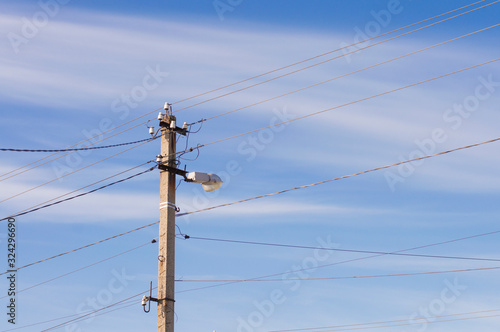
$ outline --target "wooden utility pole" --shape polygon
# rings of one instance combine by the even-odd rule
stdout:
[[[175,116],[167,114],[160,122],[161,130],[161,163],[169,167],[160,171],[160,208],[158,274],[158,295],[157,328],[157,332],[174,332],[174,292],[175,270],[175,200],[176,174],[170,169],[175,169],[176,151],[176,145]]]

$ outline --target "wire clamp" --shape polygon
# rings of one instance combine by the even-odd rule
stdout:
[[[180,211],[180,208],[175,205],[174,203],[168,202],[162,202],[159,207],[160,209],[161,210],[165,208],[171,208],[178,212]]]

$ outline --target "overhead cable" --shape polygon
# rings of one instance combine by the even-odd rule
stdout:
[[[125,251],[119,253],[109,257],[103,259],[88,265],[79,268],[63,274],[33,285],[23,289],[18,290],[15,292],[20,293],[28,290],[42,285],[53,281],[69,275],[86,269],[104,262],[120,256],[131,252],[139,249],[152,243],[152,241],[148,241],[148,242]],[[8,297],[8,295],[4,295],[6,296],[0,297],[0,299],[2,299]]]
[[[482,0],[432,17],[388,32],[383,34],[366,39],[362,41],[351,44],[307,59],[258,75],[212,90],[190,97],[177,101],[171,104],[176,104],[204,95],[238,84],[281,70],[292,67],[299,64],[336,52],[346,48],[354,46],[402,30],[439,17],[461,10],[483,2],[486,0]],[[412,31],[410,33],[423,29],[472,12],[492,5],[499,2],[499,0],[493,2],[476,8],[440,21]],[[162,109],[160,108],[141,116],[143,117]],[[190,106],[177,110],[178,111],[195,106],[196,105],[190,105]],[[211,99],[210,100],[218,99],[226,95],[222,95]],[[128,121],[127,124],[140,118],[139,116],[138,118]],[[244,87],[243,91],[253,86]],[[300,69],[300,71],[306,69],[311,68],[309,67]],[[294,72],[283,75],[285,76],[294,73]],[[315,66],[321,64],[321,63],[313,65]],[[383,42],[391,40],[390,39],[383,41]],[[264,82],[258,83],[263,85]],[[359,48],[357,51],[364,48]],[[374,44],[369,47],[375,46]],[[327,61],[334,60],[331,59]],[[207,100],[203,102],[210,101]]]
[[[267,83],[302,71],[343,57],[346,56],[343,54],[338,56],[295,70],[251,85],[246,87],[235,90],[229,92],[194,104],[178,109],[176,112],[190,108],[224,97]],[[402,34],[386,39],[382,41],[359,48],[355,51],[345,54],[352,54],[357,52],[361,50],[367,49],[381,44],[407,35],[450,20],[472,12],[492,5],[496,3],[500,2],[500,0],[497,0],[491,3],[468,11],[430,24]]]
[[[393,167],[407,163],[438,156],[461,150],[475,147],[495,142],[500,140],[500,138],[496,138],[491,140],[464,146],[430,155],[399,162],[394,164],[379,167],[351,174],[322,181],[310,184],[287,189],[268,194],[253,197],[229,203],[227,203],[199,210],[176,214],[177,217],[211,210],[223,207],[237,204],[249,201],[267,197],[295,190],[303,189],[314,186],[326,183],[353,177],[387,168]],[[152,226],[159,223],[158,221],[131,230],[90,244],[85,246],[56,255],[33,263],[28,264],[17,269],[20,269],[39,263],[76,251],[92,246],[99,243],[104,242],[117,237],[137,231],[144,228]],[[492,232],[476,235],[459,239],[459,240],[468,239],[475,237],[495,234],[500,232],[499,230]],[[441,244],[457,241],[455,240],[438,243]],[[429,246],[423,246],[412,249],[420,249]],[[0,275],[5,274],[8,272],[0,273]]]
[[[470,312],[441,315],[436,316],[416,317],[411,319],[410,323],[408,318],[404,319],[392,320],[381,321],[365,323],[338,325],[318,327],[302,328],[275,330],[267,331],[270,332],[296,332],[301,331],[320,330],[325,332],[328,331],[342,331],[360,329],[366,329],[386,327],[397,326],[402,326],[400,325],[369,326],[372,325],[377,325],[401,322],[406,322],[409,324],[404,324],[402,325],[422,324],[424,320],[426,324],[427,323],[436,322],[454,321],[452,320],[440,320],[438,321],[435,319],[440,318],[451,317],[468,315],[497,312],[500,311],[500,309],[493,309],[489,310],[485,310]],[[470,319],[481,318],[494,317],[498,315],[494,315],[492,316],[469,317],[461,319]],[[334,330],[324,330],[326,329],[336,329]]]
[[[208,91],[204,93],[181,100],[172,104],[178,103],[198,97],[219,90],[241,83],[287,68],[321,57],[325,55],[333,53],[348,47],[351,47],[386,35],[428,21],[457,11],[480,3],[486,0],[483,0],[443,13],[427,19],[405,26],[359,42],[318,55],[280,68],[236,82],[232,84]],[[162,109],[161,107],[155,110],[140,116],[116,127],[110,129],[100,134],[100,135],[116,129]],[[445,21],[492,5],[500,1],[498,0],[491,3],[474,9],[438,22],[434,24],[441,23]],[[31,165],[54,155],[51,155],[11,171],[0,176],[1,177],[7,175]],[[13,175],[7,178],[18,175],[47,163],[47,162],[23,171]],[[75,146],[98,136],[98,135],[73,145]],[[140,124],[125,130],[119,133],[127,131],[142,124]],[[253,87],[253,85],[245,88],[246,89]],[[94,142],[88,145],[92,145],[98,142]],[[193,107],[195,105],[192,105],[185,108]],[[1,182],[6,179],[0,179]],[[216,97],[221,99],[222,96]],[[101,141],[109,138],[109,137],[101,140]],[[431,25],[424,27],[425,28],[431,26]],[[307,69],[308,68],[304,68],[300,70]],[[60,158],[59,157],[53,160]],[[177,111],[183,110],[181,109]],[[116,134],[112,136],[118,135]]]
[[[304,278],[300,277],[294,278],[259,278],[237,279],[176,279],[175,282],[222,282],[226,283],[231,282],[231,283],[238,282],[271,282],[294,281],[316,281],[327,280],[350,279],[380,278],[385,277],[390,277],[413,276],[419,275],[440,274],[464,272],[483,271],[495,270],[500,269],[500,265],[495,267],[487,267],[463,269],[417,272],[413,272],[390,274],[368,275],[346,276],[318,277],[310,277]]]
[[[500,262],[500,259],[474,257],[452,256],[433,255],[423,254],[418,254],[386,252],[377,251],[361,250],[352,249],[332,248],[319,247],[313,246],[295,245],[287,244],[269,243],[237,240],[225,239],[198,237],[194,236],[184,235],[184,239],[189,239],[210,241],[231,243],[268,246],[290,248],[305,249],[309,249],[331,251],[343,252],[356,253],[375,254],[386,255],[407,256],[412,257],[431,258],[448,259],[467,260],[478,261],[491,261]]]
[[[212,210],[218,208],[237,204],[249,201],[267,197],[295,190],[303,189],[322,184],[352,177],[396,166],[442,155],[457,151],[471,148],[495,142],[500,140],[500,138],[496,138],[491,140],[464,146],[430,155],[399,162],[394,164],[379,167],[351,174],[322,181],[306,185],[296,187],[283,190],[268,194],[253,197],[242,200],[210,207],[194,211],[176,214],[177,217]],[[157,220],[156,222],[145,225],[117,235],[89,244],[85,246],[62,253],[48,258],[19,267],[18,270],[36,264],[73,252],[104,242],[117,237],[137,231],[144,228],[152,226],[159,223]],[[470,239],[476,237],[500,233],[500,231],[494,231],[492,232],[484,233],[454,240],[447,241],[436,244],[423,246],[395,252],[407,251],[419,249],[431,246],[453,242],[461,240]],[[0,273],[0,275],[6,274],[7,272]],[[379,255],[389,254],[387,252]]]
[[[325,180],[310,184],[295,187],[253,197],[214,206],[202,209],[177,214],[178,217],[211,210],[242,203],[267,197],[285,193],[291,191],[303,189],[323,184],[334,181],[340,180],[365,174],[397,166],[404,164],[426,159],[435,157],[454,152],[479,146],[496,142],[500,140],[500,138],[494,138],[496,139],[489,140],[452,149],[421,157],[406,160],[388,165],[382,166],[351,174]]]
[[[14,218],[34,212],[43,209],[65,202],[78,198],[82,197],[87,195],[109,187],[114,185],[131,179],[149,172],[153,171],[157,166],[150,168],[146,170],[135,174],[128,177],[105,185],[86,192],[82,193],[51,203],[20,213],[3,218],[2,220],[6,220],[10,218]]]
[[[487,1],[485,0],[481,0],[476,2],[475,2],[446,12],[420,21],[389,31],[370,38],[364,39],[361,41],[350,44],[330,51],[311,57],[285,66],[250,77],[224,86],[211,90],[189,97],[180,100],[173,103],[174,104],[180,103],[189,100],[209,94],[214,92],[222,90],[232,86],[236,85],[258,78],[307,62],[316,59],[342,50],[348,48],[391,34],[398,31],[403,30],[408,28],[452,13],[472,6]],[[471,11],[474,11],[480,9],[498,2],[498,0],[485,6],[481,6]],[[466,14],[472,12],[470,11],[463,13]],[[453,18],[458,17],[454,16]]]
[[[152,137],[154,138],[149,138],[135,141],[104,146],[90,147],[75,148],[57,149],[24,149],[4,148],[0,148],[0,151],[19,152],[60,152],[81,151],[92,150],[112,148],[117,147],[136,144],[139,143],[151,141],[156,139],[159,137]]]
[[[172,157],[196,150],[201,148],[244,136],[286,124],[331,111],[356,104],[365,101],[389,94],[423,84],[459,73],[493,63],[500,60],[500,58],[496,58],[482,63],[457,70],[421,81],[387,91],[350,102],[339,105],[326,109],[301,116],[263,127],[239,134],[220,139],[207,143],[199,144],[195,147],[176,152],[175,154],[169,155]],[[240,110],[238,109],[234,111]]]
[[[416,54],[463,38],[500,26],[500,24],[496,24],[489,27],[474,31],[446,41],[412,52],[372,65],[351,72],[317,83],[298,89],[273,97],[248,105],[232,110],[200,120],[198,123],[202,123],[216,118],[237,112],[241,110],[245,109],[268,102],[279,98],[293,94],[299,92],[342,78],[373,68]]]
[[[142,292],[137,294],[136,294],[127,298],[113,303],[102,307],[98,309],[88,312],[84,314],[80,314],[79,317],[75,318],[59,324],[43,330],[40,332],[45,332],[50,331],[74,322],[87,319],[89,316],[94,315],[94,314],[115,306],[124,302],[130,300],[139,296],[147,292]]]
[[[499,234],[500,230],[484,233],[472,235],[460,238],[433,243],[394,251],[391,253],[398,253],[411,251],[437,246],[452,243],[458,242],[471,239],[490,235]],[[312,267],[306,267],[293,271],[295,272],[299,272],[324,268],[347,263],[375,258],[384,256],[387,254],[375,254],[358,258],[344,260]],[[232,282],[222,283],[179,291],[178,293],[192,292],[212,288],[230,285],[241,282],[239,281],[230,281]],[[262,279],[275,277],[282,276],[289,271],[285,271],[278,273],[270,274],[253,278],[251,279]]]
[[[0,175],[0,178],[3,177],[0,182],[11,178],[32,170],[49,163],[76,152],[68,152],[70,153],[63,154],[37,165],[34,164],[39,162],[50,158],[59,154],[60,153],[54,153],[19,167],[6,173]],[[85,148],[94,145],[98,143],[106,140],[142,125],[143,125],[150,121],[151,120],[141,123],[107,137],[93,141],[82,147]],[[90,140],[123,126],[140,118],[146,116],[144,115],[139,117],[105,131],[100,133],[99,134],[77,143],[69,147],[70,148],[77,146]],[[28,168],[26,167],[33,165],[33,166]],[[11,175],[7,177],[7,175]]]
[[[244,136],[267,129],[279,126],[284,124],[289,123],[300,120],[327,112],[337,109],[352,105],[375,98],[389,94],[416,86],[449,76],[472,69],[489,64],[493,63],[500,60],[500,58],[496,58],[476,65],[471,66],[441,75],[428,79],[397,88],[360,99],[333,107],[316,112],[307,114],[302,116],[291,119],[277,123],[257,129],[246,132],[203,144],[200,144],[194,148],[187,150],[190,151],[229,140]],[[175,153],[178,154],[183,153],[187,151],[182,151]]]
[[[150,227],[159,223],[159,221],[152,223],[138,227],[128,231],[108,237],[104,239],[88,244],[56,255],[43,259],[18,267],[17,270],[18,271],[25,268],[44,262],[63,256],[72,253],[79,251],[83,249],[88,248],[101,243],[120,237],[140,230]],[[0,273],[0,275],[8,274],[8,270],[7,272]]]
[[[116,156],[124,153],[141,146],[151,141],[147,141],[147,142],[140,143],[134,146],[117,153],[95,162],[91,164],[85,166],[73,171],[67,173],[59,177],[46,182],[31,188],[24,191],[11,196],[0,201],[0,203],[2,203],[9,200],[27,193],[34,190],[51,183],[56,181],[60,179],[90,167],[100,163]]]
[[[71,191],[48,200],[30,207],[22,210],[15,213],[15,215],[19,215],[21,213],[35,208],[56,200],[57,199],[67,196],[71,194],[92,186],[110,179],[112,178],[128,172],[132,170],[143,166],[151,162],[152,161],[148,161],[148,162],[142,164],[125,170],[107,177],[87,185]]]

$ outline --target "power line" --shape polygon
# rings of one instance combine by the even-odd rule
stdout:
[[[59,198],[70,195],[71,194],[92,186],[110,179],[117,176],[128,172],[132,170],[143,166],[151,162],[152,161],[148,161],[148,162],[142,164],[128,169],[112,175],[105,178],[92,183],[64,194],[58,196],[43,202],[22,210],[14,214],[18,215],[20,213],[27,211],[36,207],[41,206],[47,203],[54,201]]]
[[[54,322],[59,320],[71,318],[76,316],[81,317],[81,314],[73,314],[71,315],[65,316],[53,319],[21,326],[14,328],[0,331],[2,332],[6,332],[13,331],[44,324]],[[121,303],[116,304],[126,304],[120,307],[108,311],[95,314],[95,312],[91,312],[91,313],[94,317],[103,315],[119,310],[124,309],[133,305],[137,305],[135,300],[131,303],[127,304],[124,303],[130,302],[130,300],[126,300]],[[78,321],[77,319],[70,321],[73,323]],[[69,322],[66,322],[65,325],[69,324]],[[84,319],[88,319],[85,316]]]
[[[431,20],[472,6],[487,1],[485,0],[481,0],[468,5],[463,6],[458,8],[423,20],[407,25],[373,37],[365,39],[361,41],[320,54],[291,64],[254,76],[211,90],[174,102],[173,104],[176,104],[218,91],[236,85],[276,72],[313,60],[360,44],[376,39],[377,39],[390,34]],[[484,8],[497,2],[496,1],[485,6],[478,7],[472,11],[476,10]],[[466,12],[462,14],[470,13],[471,11]],[[193,105],[188,107],[195,106]],[[458,16],[452,17],[454,18]]]
[[[65,202],[78,198],[82,197],[87,195],[109,187],[114,185],[131,179],[149,172],[153,171],[156,167],[156,166],[135,174],[128,177],[105,185],[94,189],[87,192],[72,196],[58,201],[41,206],[24,212],[9,216],[0,220],[6,220],[10,218],[14,218],[34,212],[43,209]]]
[[[288,271],[282,272],[253,278],[249,279],[236,279],[219,284],[201,287],[180,291],[177,293],[182,293],[203,290],[218,287],[230,285],[237,283],[249,281],[255,281],[268,278],[267,280],[272,277],[281,276]],[[351,259],[309,268],[303,268],[298,270],[294,270],[294,272],[306,271],[308,270],[322,268],[357,261],[378,257],[385,255],[386,254],[375,254],[377,255],[366,256],[361,258]],[[440,245],[448,243],[453,242],[461,241],[466,239],[488,235],[495,233],[499,233],[500,231],[490,232],[492,233],[481,234],[464,238],[456,239],[422,246],[395,251],[394,253],[416,250],[422,248]],[[285,279],[280,279],[276,279],[276,281]],[[207,279],[206,282],[210,282]],[[210,280],[211,282],[215,280]]]
[[[500,26],[500,24],[496,24],[489,27],[474,31],[446,41],[412,52],[369,66],[348,73],[317,83],[270,98],[262,100],[258,102],[248,105],[232,110],[200,120],[198,123],[204,122],[223,116],[237,112],[241,110],[249,108],[258,105],[286,96],[302,91],[342,78],[367,70],[373,68],[386,64],[391,62],[397,60],[440,46],[475,34],[481,32]],[[345,54],[355,53],[359,50]],[[361,51],[365,48],[360,48]]]
[[[65,174],[59,177],[39,185],[26,190],[22,192],[1,200],[0,203],[2,203],[9,200],[29,192],[56,181],[60,179],[90,167],[121,154],[136,148],[145,144],[152,141],[148,141],[146,142],[140,143],[130,148],[129,148],[98,161],[73,171]]]
[[[175,104],[195,98],[216,91],[241,83],[266,75],[274,72],[294,66],[314,59],[320,57],[339,51],[345,48],[351,47],[365,42],[371,40],[411,27],[419,24],[469,7],[485,1],[483,0],[440,14],[435,16],[388,32],[347,46],[342,48],[340,48],[303,60],[271,71],[248,78],[210,91],[180,100],[172,104]],[[426,28],[433,25],[438,24],[443,22],[469,13],[492,5],[500,1],[500,0],[491,3],[457,15],[424,27],[419,29]],[[115,129],[136,120],[140,118],[161,110],[161,108],[157,109],[130,121],[111,130]],[[194,104],[184,108],[176,111],[176,112],[181,110],[195,106]],[[224,95],[216,97],[209,100],[217,99],[223,97]],[[242,89],[244,90],[253,87],[251,86]],[[419,31],[417,29],[411,32]],[[306,67],[300,70],[308,69]],[[129,129],[135,128],[133,127]],[[128,129],[124,131],[130,130]]]
[[[44,165],[50,162],[57,160],[75,152],[70,152],[59,156],[45,162],[31,167],[26,169],[25,168],[47,159],[58,154],[59,153],[54,153],[20,167],[8,172],[1,175],[0,176],[6,178],[0,179],[0,182],[6,180],[24,173]],[[81,144],[116,129],[121,127],[142,117],[147,116],[144,115],[137,118],[115,127],[105,131],[99,134],[77,143],[69,147],[70,148]],[[145,124],[151,120],[141,123],[127,129],[114,134],[108,137],[93,142],[83,147],[85,148],[106,140],[130,130]],[[7,177],[4,176],[14,173],[14,174]],[[16,171],[21,171],[16,174]]]
[[[114,239],[146,228],[155,225],[159,223],[159,221],[152,223],[138,227],[128,231],[118,234],[112,236],[92,243],[82,246],[81,247],[64,252],[47,258],[33,262],[17,268],[19,270],[44,262],[63,256],[95,245]],[[1,276],[8,273],[7,271],[0,274]]]
[[[315,280],[338,279],[352,279],[365,278],[386,277],[405,276],[416,275],[431,274],[444,273],[465,272],[486,270],[499,269],[500,267],[488,267],[484,268],[479,268],[455,270],[408,273],[379,275],[361,276],[339,277],[313,278],[299,278],[295,279],[291,278],[287,279],[252,279],[230,280],[231,284],[234,282],[259,281],[272,281],[295,280]],[[99,309],[97,309],[86,314],[44,330],[43,332],[52,330],[56,328],[64,326],[70,323],[84,319],[88,316],[128,301],[144,293],[142,292],[132,296]],[[498,311],[498,309],[483,311],[458,314],[451,315],[435,316],[436,318],[460,315],[481,313],[485,312]],[[176,280],[186,282],[190,281],[205,282],[213,282],[220,281],[227,282],[228,280]],[[393,323],[398,321],[387,321],[383,322],[356,324],[350,326],[368,325],[367,324]],[[304,330],[318,329],[319,328],[305,328],[307,329],[285,330],[276,330],[271,332],[297,331]],[[474,317],[477,318],[486,318],[483,316],[481,317]],[[42,323],[29,325],[31,326],[40,324]],[[337,326],[340,327],[350,327],[348,326]],[[461,318],[464,319],[473,319],[471,318]],[[325,328],[331,328],[330,326]],[[324,329],[324,327],[319,329]],[[135,303],[130,304],[134,305]],[[105,313],[112,312],[110,311]],[[129,307],[128,306],[122,308]]]
[[[19,152],[58,152],[81,151],[103,149],[118,147],[122,146],[131,145],[139,143],[151,141],[156,139],[159,137],[150,138],[129,142],[123,143],[104,146],[91,147],[77,148],[55,149],[24,149],[4,148],[0,148],[0,151]]]
[[[268,246],[289,248],[322,250],[331,251],[344,252],[357,253],[372,254],[391,255],[428,258],[451,259],[463,260],[484,261],[491,261],[500,262],[500,259],[485,258],[454,256],[431,255],[423,254],[397,253],[376,251],[350,249],[332,248],[318,247],[314,246],[292,245],[288,244],[268,243],[261,242],[247,241],[224,239],[211,238],[191,236],[185,235],[184,238],[189,239],[210,241],[221,242],[243,244],[255,245]]]
[[[337,59],[344,57],[344,54],[320,62],[315,64],[304,67],[285,74],[280,75],[258,83],[220,95],[191,105],[180,109],[175,112],[203,104],[207,102],[231,95],[235,93],[243,91],[247,89],[261,85],[277,79],[285,77],[290,75],[331,61]],[[492,5],[496,3],[500,2],[500,0],[498,0],[491,3],[468,11],[430,24],[426,26],[418,28],[414,30],[407,32],[401,34],[384,40],[367,46],[346,54],[352,54],[364,49],[370,48],[381,44],[410,34],[427,28],[444,22],[469,13]]]
[[[139,249],[152,243],[154,243],[152,241],[148,241],[148,242],[117,254],[106,258],[85,266],[79,268],[58,276],[54,277],[50,279],[36,284],[20,290],[16,291],[18,293],[24,292],[25,291],[42,285],[53,281],[69,275],[83,270],[91,267],[101,263],[131,252]],[[0,299],[2,299],[8,297],[8,295],[4,295],[6,296],[0,297]]]
[[[393,327],[406,326],[420,324],[422,323],[411,322],[407,322],[407,323],[389,325],[381,326],[375,326],[363,328],[353,328],[341,329],[327,330],[323,330],[323,332],[336,331],[343,331],[358,330],[371,329],[389,327]],[[438,323],[447,322],[458,321],[474,319],[489,318],[495,317],[499,317],[500,315],[496,314],[497,315],[480,316],[472,317],[468,317],[452,319],[443,320],[435,321],[426,321],[426,323]]]
[[[221,282],[225,283],[246,282],[269,282],[292,281],[315,281],[328,280],[351,279],[379,278],[386,277],[416,276],[417,275],[442,274],[449,273],[495,270],[500,269],[500,265],[496,267],[471,268],[467,269],[445,270],[436,271],[414,272],[391,274],[370,275],[348,276],[320,277],[315,277],[303,278],[299,277],[295,278],[259,278],[237,279],[177,279],[176,282]]]
[[[451,72],[428,79],[397,88],[360,99],[333,107],[316,112],[307,114],[302,116],[260,128],[214,141],[209,143],[201,144],[194,148],[188,150],[177,152],[177,154],[196,149],[219,143],[247,135],[267,129],[279,126],[284,124],[289,123],[300,120],[327,112],[337,109],[352,105],[365,101],[389,94],[416,86],[449,76],[472,69],[492,63],[500,60],[500,58],[496,58],[482,63],[464,68]]]
[[[57,318],[44,321],[30,324],[13,328],[11,329],[3,330],[0,332],[6,332],[18,330],[43,324],[54,322],[60,320],[69,318],[77,316],[80,316],[80,314],[73,314],[66,316]]]
[[[500,140],[500,138],[494,139],[457,148],[422,157],[412,159],[389,165],[379,167],[351,174],[297,187],[291,188],[268,194],[253,197],[229,203],[227,203],[207,208],[189,212],[182,213],[178,213],[176,217],[212,210],[218,208],[237,204],[249,201],[284,193],[295,190],[303,189],[322,184],[352,177],[396,166],[403,164],[438,156],[461,150],[475,147],[486,144],[492,143]],[[159,223],[158,221],[116,235],[81,247],[35,262],[26,265],[18,268],[18,270],[36,264],[73,252],[98,244],[123,235],[128,234]],[[461,240],[469,239],[471,238],[499,233],[500,231],[495,231],[493,232],[485,233],[481,234],[444,242],[437,244],[443,244]],[[422,246],[402,251],[405,251],[424,248],[429,246]],[[7,272],[0,273],[0,275],[6,274]],[[387,252],[379,255],[389,254]],[[397,251],[392,253],[403,252],[401,251]]]
[[[354,46],[361,43],[384,36],[391,33],[437,18],[477,4],[486,1],[482,0],[477,2],[452,10],[418,22],[408,25],[368,39],[340,48],[294,63],[253,77],[225,86],[175,102],[178,103],[203,95],[235,85],[256,78],[299,64],[303,63],[322,56],[336,52],[345,48]],[[75,146],[84,142],[130,123],[159,110],[162,108],[158,108],[158,109],[128,121],[125,123],[78,143],[72,146]],[[486,5],[474,9],[460,14],[413,31],[412,32],[437,24],[441,23],[447,20],[452,19],[489,6],[494,4],[500,1],[498,0]],[[49,156],[26,165],[4,174],[0,176],[4,176],[7,175],[50,157]],[[132,127],[121,132],[100,140],[102,141],[134,128],[142,124],[140,124]],[[47,162],[23,171],[9,177],[8,178],[18,175],[47,163]],[[209,99],[212,100],[223,97],[224,95],[215,98]],[[95,144],[100,141],[92,143],[86,146]],[[251,86],[244,88],[247,89],[253,87]],[[53,159],[52,161],[62,157],[63,156]],[[185,108],[196,106],[192,105]],[[306,68],[302,68],[301,70],[308,69]],[[1,179],[0,181],[6,180],[5,179]],[[149,122],[149,120],[143,123]]]
[[[376,325],[401,322],[408,322],[408,326],[413,324],[407,319],[400,319],[398,320],[380,321],[374,322],[353,324],[329,326],[319,327],[301,328],[281,330],[273,330],[267,332],[293,332],[315,330],[322,330],[335,328],[335,330],[325,330],[328,331],[343,331],[342,328],[345,330],[354,330],[352,329],[344,329],[346,328],[355,327],[359,327],[371,325]],[[444,315],[433,316],[423,317],[417,317],[410,319],[416,324],[420,324],[423,319],[426,323],[447,321],[448,320],[434,321],[434,319],[439,318],[452,317],[457,316],[470,315],[475,314],[488,313],[500,311],[500,309],[493,309],[489,310],[486,310],[471,312],[460,313]],[[359,329],[364,329],[397,326],[401,325],[386,325],[384,326],[376,326],[361,328]],[[462,318],[465,319],[484,318],[498,316],[496,315],[492,316],[486,316],[476,317]]]
[[[406,319],[383,321],[343,325],[338,325],[325,327],[309,328],[298,329],[278,330],[267,331],[270,332],[289,332],[317,330],[323,330],[324,332],[333,331],[340,331],[355,330],[379,328],[421,324],[423,320],[426,323],[436,323],[453,321],[462,320],[475,319],[496,317],[500,315],[496,315],[469,317],[447,320],[435,320],[436,318],[440,318],[460,316],[487,313],[499,311],[500,309],[493,309],[489,310],[486,310],[471,312],[443,315],[423,317],[415,317],[410,321]],[[23,326],[11,329],[5,330],[2,332],[7,332],[43,324],[59,320],[76,316],[80,314],[74,314],[67,316]],[[94,316],[98,316],[110,313],[111,312],[129,307],[136,304],[135,301],[129,304],[124,303],[131,302],[127,300],[117,304],[122,303],[126,305],[102,313],[96,314],[94,311],[89,314],[95,314]],[[400,322],[406,322],[405,324],[393,325],[379,325],[382,324],[397,323]],[[61,327],[70,323],[69,321],[64,323]],[[368,326],[376,324],[380,326]],[[336,330],[324,330],[327,329],[331,329],[333,328]],[[83,317],[83,321],[87,317]]]
[[[43,330],[40,332],[43,332],[50,331],[76,321],[82,320],[91,315],[122,303],[126,301],[146,293],[147,292],[143,292],[136,294],[127,298],[103,307],[90,312],[82,315],[79,315],[79,317],[67,321]]]
[[[391,253],[398,253],[411,251],[441,245],[462,241],[485,236],[496,234],[500,233],[500,230],[484,233],[472,235],[464,237],[425,245],[394,251]],[[309,268],[304,268],[297,270],[293,270],[296,272],[305,271],[313,269],[323,268],[341,264],[364,260],[383,256],[386,254],[375,254],[373,255],[367,256],[359,258],[344,260]],[[203,290],[211,288],[219,287],[234,284],[239,282],[234,280],[234,282],[230,282],[219,284],[189,289],[183,291],[177,292],[180,293],[189,292]],[[281,276],[285,273],[287,273],[287,271],[283,272],[267,275],[253,278],[254,279],[261,279],[274,277]]]
[[[451,72],[428,79],[397,88],[377,94],[367,97],[319,111],[277,123],[246,132],[203,144],[199,144],[195,147],[176,152],[176,155],[187,153],[210,145],[217,144],[222,142],[240,137],[264,130],[283,125],[284,124],[300,120],[313,116],[355,104],[378,97],[423,84],[442,78],[449,76],[472,69],[492,63],[500,60],[500,58],[496,58],[482,63],[464,68]]]
[[[334,178],[329,179],[306,185],[290,188],[267,194],[257,196],[214,206],[198,210],[187,212],[177,214],[178,217],[211,210],[223,207],[229,206],[254,200],[276,195],[296,190],[303,189],[334,181],[340,180],[361,175],[368,173],[377,171],[397,166],[404,164],[426,159],[454,152],[479,146],[496,142],[500,140],[500,138],[496,138],[494,139],[461,147],[421,157],[411,159],[403,161],[388,165],[382,166],[359,172]]]
[[[398,88],[368,97],[351,102],[313,113],[279,123],[254,130],[241,134],[236,135],[215,141],[197,146],[197,147],[184,150],[177,153],[178,154],[192,151],[196,149],[239,137],[259,131],[291,122],[319,114],[336,109],[347,106],[374,98],[401,90],[431,81],[441,78],[467,70],[468,70],[487,64],[500,60],[499,58],[493,60],[459,70],[422,81]],[[1,201],[0,202],[1,203],[47,184],[56,181],[55,180],[50,181],[8,198]],[[94,165],[115,156],[114,154],[113,156],[107,158],[64,175],[61,177],[64,177]],[[150,141],[149,140],[140,144],[141,145]],[[118,153],[119,154],[131,149],[129,149]]]

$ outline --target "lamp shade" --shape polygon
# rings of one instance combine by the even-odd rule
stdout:
[[[192,172],[187,174],[187,179],[192,182],[199,183],[200,183],[205,191],[209,192],[214,191],[220,188],[223,182],[219,176],[215,174],[206,173],[198,172]]]

